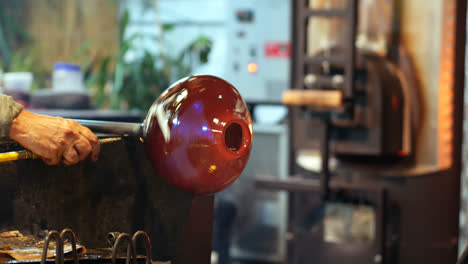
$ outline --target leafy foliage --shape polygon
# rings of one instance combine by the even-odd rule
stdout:
[[[32,90],[38,89],[41,84],[45,83],[45,79],[47,79],[47,70],[39,64],[34,49],[27,45],[33,43],[33,40],[26,28],[21,22],[24,18],[25,13],[24,8],[26,4],[24,0],[11,0],[7,1],[0,1],[0,70],[7,72],[33,72],[35,76],[32,86]]]
[[[171,24],[159,25],[161,34],[158,38],[152,40],[156,47],[160,47],[159,52],[155,53],[148,50],[139,51],[137,56],[128,56],[135,53],[137,41],[149,36],[138,34],[128,36],[128,27],[130,19],[129,12],[125,11],[119,21],[119,49],[117,53],[100,59],[90,53],[98,39],[84,43],[71,57],[69,61],[80,64],[84,72],[85,83],[92,95],[93,101],[96,108],[106,108],[126,110],[147,110],[162,91],[168,87],[174,81],[190,74],[194,66],[207,63],[212,45],[211,40],[205,36],[201,35],[194,39],[178,54],[169,54],[164,48],[164,34],[175,29],[176,25]],[[33,90],[38,88],[40,83],[42,87],[47,87],[50,77],[50,69],[40,66],[34,52],[34,44],[26,29],[20,22],[23,18],[22,13],[25,4],[23,0],[0,1],[0,69],[6,72],[21,71],[33,72],[35,77]],[[157,2],[153,0],[140,0],[148,8],[155,8]],[[116,4],[120,4],[120,0],[113,0]]]
[[[141,56],[129,60],[127,54],[135,49],[135,41],[143,36],[136,34],[126,38],[126,34],[130,18],[127,10],[120,21],[120,33],[119,37],[120,45],[118,54],[114,56],[109,56],[102,60],[98,66],[96,71],[87,78],[86,82],[93,95],[95,105],[99,108],[107,108],[127,110],[147,110],[158,96],[165,89],[174,81],[191,73],[192,69],[194,65],[207,63],[212,44],[211,40],[204,36],[200,36],[194,40],[176,56],[172,56],[168,54],[162,48],[159,53],[155,54],[147,50],[143,51]],[[168,31],[173,29],[173,27],[162,27],[162,31]],[[155,45],[163,46],[165,43],[159,43],[155,40]],[[93,68],[93,62],[88,66]]]
[[[10,68],[13,59],[15,59],[13,54],[25,43],[30,41],[31,39],[24,26],[20,21],[22,16],[22,12],[23,4],[21,0],[11,0],[7,1],[0,1],[0,57],[3,70],[12,71]]]

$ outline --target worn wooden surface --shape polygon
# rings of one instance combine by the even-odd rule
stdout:
[[[44,230],[60,230],[67,227],[75,231],[78,241],[89,248],[107,247],[106,234],[111,231],[132,233],[140,229],[148,232],[151,238],[154,259],[164,261],[173,260],[180,248],[178,244],[190,215],[192,204],[192,196],[181,192],[168,185],[156,174],[146,156],[143,144],[135,140],[126,140],[103,145],[98,162],[87,161],[74,166],[47,166],[40,160],[28,160],[0,164],[0,230],[18,230],[22,232],[36,234]],[[18,147],[0,142],[0,152],[13,150]],[[212,239],[209,237],[201,237],[200,239]]]

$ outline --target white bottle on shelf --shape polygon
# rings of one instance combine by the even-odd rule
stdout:
[[[54,69],[52,77],[52,90],[55,92],[78,93],[85,93],[86,91],[84,85],[82,72],[80,66],[76,64],[67,63],[63,62],[58,62],[54,64]]]

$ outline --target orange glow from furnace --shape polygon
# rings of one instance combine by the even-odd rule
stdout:
[[[251,73],[256,73],[258,70],[258,65],[255,63],[249,63],[247,67],[248,72]]]

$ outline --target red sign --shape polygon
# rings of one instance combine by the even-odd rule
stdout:
[[[275,58],[289,58],[290,56],[291,50],[291,46],[289,42],[267,42],[264,47],[265,51],[265,55],[266,57]]]

